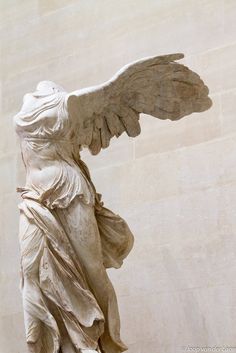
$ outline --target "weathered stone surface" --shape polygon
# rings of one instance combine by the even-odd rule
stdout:
[[[136,236],[135,247],[120,271],[108,271],[116,288],[120,306],[123,338],[129,345],[129,353],[183,353],[183,346],[196,346],[235,345],[235,233],[236,229],[235,218],[235,102],[235,22],[236,5],[234,0],[172,0],[168,1],[144,0],[99,1],[99,7],[93,1],[55,0],[11,0],[0,2],[1,52],[1,88],[0,169],[1,175],[0,216],[1,286],[0,290],[4,297],[4,307],[0,303],[0,353],[26,353],[22,309],[14,281],[18,284],[19,252],[16,231],[18,224],[15,193],[15,187],[23,185],[25,175],[13,131],[10,132],[12,117],[19,109],[23,92],[31,92],[37,83],[46,78],[59,83],[70,91],[105,81],[117,70],[128,62],[158,53],[183,52],[187,54],[184,62],[207,82],[215,105],[205,113],[171,124],[145,117],[141,118],[142,134],[130,143],[123,136],[96,157],[83,153],[84,160],[88,163],[99,191],[103,193],[107,205],[126,218]],[[150,330],[151,335],[141,335],[142,317],[137,315],[137,310],[146,316],[145,311],[150,312],[152,304],[155,308],[154,312],[145,323],[145,333]],[[9,275],[9,285],[6,296],[1,287]],[[135,188],[146,189],[147,197],[141,192],[135,192]],[[156,137],[155,142],[148,140],[154,133]],[[157,165],[153,169],[149,167],[150,163]],[[158,175],[151,179],[149,173]],[[165,185],[161,178],[168,180]],[[4,217],[4,228],[1,222]]]
[[[91,180],[89,172],[79,153],[82,146],[88,148],[93,155],[108,147],[112,137],[118,137],[125,131],[129,137],[135,137],[140,134],[139,113],[151,113],[155,118],[177,120],[192,113],[206,111],[211,105],[207,88],[197,74],[175,61],[182,58],[182,53],[143,59],[124,67],[112,79],[101,85],[67,94],[62,87],[50,81],[42,81],[36,86],[36,92],[25,94],[20,112],[14,116],[14,125],[21,142],[22,159],[26,168],[26,185],[17,189],[22,193],[23,201],[20,205],[20,235],[22,290],[27,344],[33,353],[48,353],[73,351],[78,350],[82,353],[92,353],[100,349],[105,353],[119,353],[128,349],[120,339],[120,321],[115,293],[106,273],[106,268],[119,268],[133,247],[133,235],[122,218],[105,208]]]

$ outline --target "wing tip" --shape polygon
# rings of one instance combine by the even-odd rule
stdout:
[[[211,98],[210,97],[206,97],[202,102],[200,106],[196,112],[203,112],[208,110],[212,107],[213,103]]]
[[[171,54],[169,55],[171,59],[171,61],[174,61],[178,60],[183,59],[185,55],[182,53],[173,53],[175,54]]]
[[[174,61],[183,59],[185,55],[182,53],[171,53],[173,54],[168,54],[160,56],[158,56],[155,58],[165,62],[174,62]]]

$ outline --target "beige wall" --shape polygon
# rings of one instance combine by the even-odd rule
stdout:
[[[135,248],[120,271],[109,271],[118,294],[122,323],[123,338],[129,346],[129,353],[167,353],[184,352],[183,346],[236,346],[236,239],[236,117],[236,0],[228,0],[15,0],[1,0],[1,106],[0,131],[0,353],[26,353],[20,292],[18,288],[19,274],[19,251],[17,235],[18,215],[15,187],[25,182],[18,143],[12,127],[12,117],[20,107],[23,94],[34,89],[36,83],[43,79],[53,80],[71,90],[98,83],[107,79],[124,64],[141,57],[178,51],[186,54],[185,62],[198,71],[210,87],[214,104],[211,110],[200,115],[195,114],[188,118],[175,123],[159,121],[143,115],[142,122],[142,135],[134,140],[124,137],[113,143],[111,148],[94,158],[83,152],[84,160],[88,163],[99,191],[103,193],[107,205],[126,218],[135,234]]]

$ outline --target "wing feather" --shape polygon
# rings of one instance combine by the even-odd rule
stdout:
[[[107,148],[109,146],[111,137],[112,137],[110,132],[108,128],[106,119],[103,118],[103,124],[101,128],[101,142],[102,148]]]
[[[138,123],[139,114],[133,110],[134,109],[129,108],[123,104],[122,103],[119,107],[118,105],[116,112],[120,119],[129,137],[134,137],[141,133],[139,132],[141,131],[139,121]]]
[[[209,90],[198,75],[185,66],[174,61],[183,58],[183,54],[173,54],[148,58],[127,65],[108,81],[101,85],[73,92],[68,95],[68,107],[70,115],[73,120],[78,120],[78,138],[82,144],[87,145],[93,154],[97,154],[101,149],[109,146],[110,139],[114,136],[118,137],[125,131],[129,136],[134,137],[140,134],[139,114],[142,113],[148,114],[160,119],[164,119],[177,120],[194,112],[201,112],[209,109],[212,103],[208,96]]]
[[[119,117],[114,111],[110,110],[108,110],[105,115],[108,128],[111,134],[111,136],[114,136],[119,137],[125,130],[124,126],[121,121]]]
[[[100,129],[98,129],[94,124],[94,127],[92,135],[92,140],[89,146],[89,150],[90,150],[92,154],[98,154],[100,151],[102,147],[101,136]]]

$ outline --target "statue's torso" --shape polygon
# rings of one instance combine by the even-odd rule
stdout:
[[[72,138],[73,132],[68,116],[65,104],[63,97],[56,97],[56,103],[50,101],[50,107],[45,106],[45,104],[40,105],[31,113],[19,114],[15,119],[16,128],[21,140],[21,147],[23,160],[26,168],[26,182],[25,189],[33,193],[47,206],[51,208],[58,207],[67,207],[73,198],[78,195],[86,204],[94,204],[94,191],[88,180],[82,171],[79,165],[79,161],[76,161],[73,151],[79,149],[79,145],[75,146]]]

